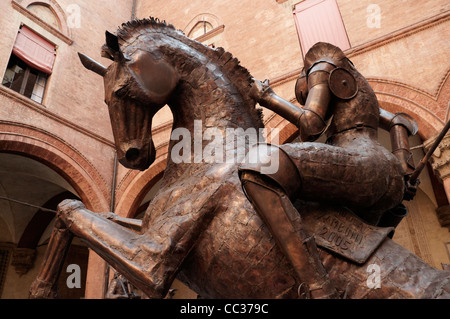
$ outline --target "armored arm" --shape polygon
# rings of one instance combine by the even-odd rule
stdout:
[[[406,188],[404,196],[404,200],[412,200],[414,197],[419,184],[419,180],[412,182],[409,181],[411,174],[415,171],[415,166],[409,144],[408,137],[416,134],[418,130],[418,126],[415,120],[405,113],[399,113],[393,114],[380,108],[380,128],[390,132],[392,152],[399,160],[402,166],[404,172]]]
[[[261,105],[275,112],[297,126],[300,131],[300,137],[302,141],[311,141],[316,139],[322,134],[326,127],[327,114],[328,108],[331,98],[331,92],[328,85],[329,72],[336,67],[328,62],[320,62],[310,69],[308,75],[308,81],[304,88],[305,92],[298,94],[296,86],[296,95],[300,102],[304,102],[304,108],[300,108],[276,95],[270,87],[268,81],[262,82],[255,80],[250,95]],[[306,102],[300,100],[307,95]]]
[[[254,82],[250,92],[250,95],[261,105],[273,111],[282,117],[286,119],[292,123],[298,126],[300,117],[304,113],[303,109],[298,107],[286,100],[276,95],[270,86],[268,80],[261,82],[258,80],[254,79]]]
[[[408,137],[417,133],[418,129],[416,121],[408,115],[404,113],[399,113],[393,114],[380,108],[380,127],[390,132],[392,152],[401,162],[405,175],[410,175],[414,171],[415,167],[410,149]]]

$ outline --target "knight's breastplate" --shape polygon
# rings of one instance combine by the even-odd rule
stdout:
[[[345,132],[354,131],[356,132],[368,129],[378,130],[379,121],[379,114],[380,114],[378,102],[375,94],[366,80],[359,73],[355,72],[354,74],[358,84],[358,92],[352,99],[346,100],[335,98],[333,109],[333,117],[330,126],[327,131],[327,136],[329,137],[340,134]]]

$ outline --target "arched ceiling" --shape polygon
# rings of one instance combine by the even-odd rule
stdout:
[[[77,196],[76,191],[71,187],[69,183],[54,171],[45,165],[35,160],[23,156],[6,153],[0,153],[0,196],[5,197],[38,206],[42,206],[51,198],[65,191],[69,191]],[[0,199],[0,218],[2,221],[0,227],[6,227],[6,231],[0,236],[0,241],[16,243],[18,242],[26,226],[37,211],[37,208],[32,207],[9,201]]]

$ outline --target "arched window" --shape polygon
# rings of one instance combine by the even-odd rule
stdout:
[[[57,16],[51,8],[51,7],[45,4],[37,3],[33,3],[27,6],[27,10],[34,14],[42,20],[51,26],[60,31],[61,29],[61,25],[59,20]]]
[[[211,47],[222,46],[222,33],[224,29],[224,26],[216,16],[207,13],[203,13],[193,18],[183,31],[189,37],[205,44]]]
[[[205,34],[214,29],[211,23],[208,22],[204,20],[203,21],[199,21],[190,32],[188,35],[188,37],[195,39]]]
[[[72,21],[81,14],[75,10],[80,7],[76,4],[71,4],[67,7],[68,13],[72,15],[67,17],[65,9],[64,11],[56,0],[41,0],[37,1],[33,0],[12,0],[11,3],[13,8],[21,14],[28,18],[51,34],[57,37],[69,45],[73,43],[71,39],[71,28],[75,26],[71,26]],[[69,8],[72,8],[76,11],[70,11]]]

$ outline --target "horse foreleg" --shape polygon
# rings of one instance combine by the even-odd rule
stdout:
[[[135,231],[141,231],[142,227],[142,220],[139,219],[127,218],[122,217],[114,213],[110,212],[108,213],[101,213],[100,216],[101,216],[116,223],[129,229],[131,229]]]
[[[166,280],[162,280],[156,275],[162,273],[157,269],[162,268],[157,259],[148,255],[158,256],[165,248],[153,243],[146,237],[137,233],[86,209],[80,201],[66,200],[58,206],[57,224],[54,230],[42,265],[37,278],[31,287],[30,298],[49,298],[56,297],[56,284],[67,251],[73,235],[79,238],[90,248],[121,273],[134,285],[152,298],[163,298],[167,289]]]
[[[29,297],[32,299],[41,298],[52,299],[57,297],[57,281],[63,266],[64,260],[67,253],[73,237],[72,233],[67,228],[61,220],[57,217],[48,246],[44,256],[44,261],[41,267],[38,275],[31,287]]]

